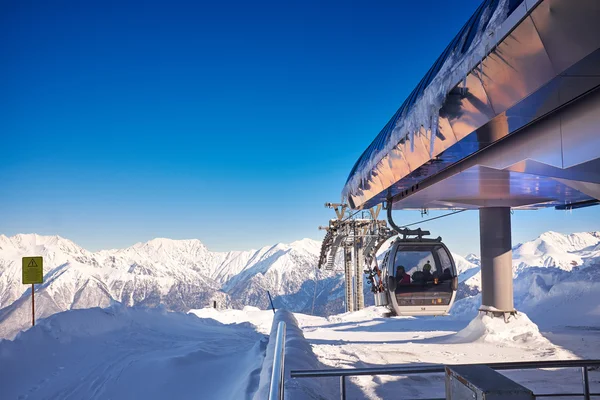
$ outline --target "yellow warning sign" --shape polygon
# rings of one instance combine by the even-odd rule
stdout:
[[[22,257],[22,284],[39,284],[43,283],[43,257]]]

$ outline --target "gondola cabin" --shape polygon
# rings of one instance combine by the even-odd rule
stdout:
[[[400,236],[393,242],[388,252],[384,257],[382,268],[384,283],[388,299],[388,306],[398,316],[437,315],[446,315],[454,304],[458,282],[455,264],[451,254],[440,238],[436,239],[426,239],[421,236],[409,239],[405,236]]]

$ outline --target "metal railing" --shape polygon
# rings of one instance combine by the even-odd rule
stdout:
[[[283,400],[284,396],[284,373],[285,351],[286,325],[282,320],[278,325],[275,345],[273,366],[269,390],[269,400]]]
[[[441,373],[445,372],[445,365],[408,366],[401,365],[399,366],[378,367],[372,368],[340,369],[306,370],[291,370],[291,378],[331,377],[340,377],[340,399],[346,400],[346,377],[351,376],[380,375],[405,375],[418,374]],[[600,396],[600,393],[590,393],[588,371],[588,367],[600,367],[600,360],[563,360],[561,361],[538,361],[516,362],[494,363],[470,364],[468,365],[482,365],[487,366],[495,370],[511,370],[534,369],[557,368],[581,368],[582,373],[583,393],[543,393],[534,395],[537,397],[568,397],[583,396],[584,399],[590,400],[591,396]]]

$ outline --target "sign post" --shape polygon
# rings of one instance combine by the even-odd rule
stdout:
[[[32,284],[32,289],[31,293],[32,299],[31,301],[32,305],[32,326],[36,325],[35,324],[35,300],[34,302],[35,285],[36,283],[40,284],[43,283],[43,257],[22,257],[22,284]]]

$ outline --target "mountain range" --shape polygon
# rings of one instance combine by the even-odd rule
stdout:
[[[12,237],[0,235],[0,337],[11,337],[31,323],[31,286],[21,284],[21,257],[31,255],[44,256],[44,283],[36,286],[36,317],[41,318],[64,310],[107,306],[114,300],[129,306],[163,306],[170,310],[183,311],[211,306],[215,300],[218,307],[239,308],[247,304],[265,308],[269,307],[268,290],[280,307],[293,304],[294,308],[305,311],[313,306],[315,270],[321,243],[308,238],[288,244],[278,244],[251,251],[211,252],[198,240],[155,239],[123,249],[90,252],[67,239],[57,236],[42,236],[35,234],[20,234]],[[329,293],[335,288],[318,285]]]
[[[532,240],[512,247],[513,265],[514,303],[517,310],[525,312],[541,326],[552,327],[560,320],[563,325],[578,326],[596,326],[600,316],[600,232],[586,232],[566,234],[549,231]],[[481,303],[481,278],[479,257],[470,254],[467,258],[471,264],[459,269],[459,288],[456,302],[451,314],[460,318],[470,318],[475,315]]]
[[[169,310],[182,311],[212,306],[215,301],[220,308],[239,308],[249,305],[265,309],[270,307],[269,292],[276,308],[286,308],[293,311],[323,315],[343,312],[343,277],[340,265],[332,271],[321,271],[316,268],[321,243],[307,238],[288,244],[278,244],[248,251],[211,252],[197,239],[187,240],[155,239],[123,249],[90,252],[63,237],[21,234],[9,237],[0,234],[0,338],[11,338],[31,324],[31,287],[21,283],[21,257],[36,255],[44,257],[44,283],[36,286],[36,317],[41,318],[70,309],[108,306],[115,301],[131,306],[164,307]],[[542,293],[549,293],[554,285],[577,276],[583,270],[591,271],[600,261],[600,232],[565,234],[547,232],[532,241],[517,245],[513,249],[516,299],[527,298],[522,287],[543,287]],[[471,254],[464,258],[454,254],[460,281],[457,310],[467,310],[477,302],[481,287],[478,256]],[[368,306],[373,300],[365,284],[365,300]]]

